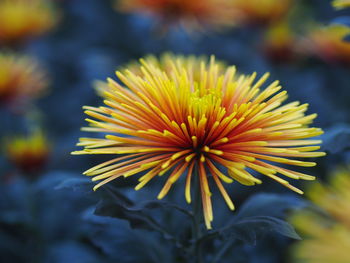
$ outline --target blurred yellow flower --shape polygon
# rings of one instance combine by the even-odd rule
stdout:
[[[253,170],[260,173],[299,193],[303,192],[289,184],[287,180],[277,177],[277,173],[295,179],[314,180],[313,176],[280,167],[277,163],[310,167],[317,163],[293,159],[323,156],[324,152],[317,152],[321,141],[306,139],[322,134],[321,129],[308,127],[317,114],[305,115],[308,105],[293,102],[280,106],[287,97],[286,91],[280,91],[281,87],[277,80],[264,89],[260,89],[270,74],[266,74],[256,81],[256,74],[248,75],[237,74],[234,66],[227,67],[215,61],[214,56],[209,60],[201,58],[166,55],[159,60],[151,56],[138,65],[138,70],[124,70],[116,73],[123,86],[108,78],[108,88],[104,88],[105,106],[97,107],[84,106],[85,113],[95,119],[86,119],[90,124],[84,131],[101,132],[108,134],[103,138],[81,138],[77,146],[84,146],[83,150],[73,154],[109,154],[121,156],[87,170],[84,174],[91,176],[93,181],[101,181],[93,188],[95,189],[115,179],[140,174],[139,183],[135,189],[139,190],[157,175],[167,177],[166,182],[157,198],[162,199],[179,178],[185,177],[185,199],[191,203],[190,185],[193,177],[198,175],[206,226],[210,229],[213,218],[211,195],[208,180],[212,179],[219,189],[229,208],[233,210],[234,206],[222,183],[230,183],[235,180],[245,185],[261,184],[261,180],[254,176]]]
[[[350,7],[350,0],[334,0],[332,3],[334,7],[338,9],[342,9],[345,8]]]
[[[26,174],[30,174],[34,173],[39,172],[43,169],[48,159],[50,149],[48,141],[45,135],[40,130],[36,130],[28,136],[20,136],[7,138],[5,144],[5,153],[8,159],[22,172]]]
[[[288,61],[292,59],[295,54],[295,50],[294,49],[296,41],[295,35],[290,26],[287,22],[283,21],[272,25],[266,30],[264,38],[262,45],[265,53],[267,57],[274,61],[279,62]]]
[[[232,0],[233,4],[236,9],[240,11],[243,16],[243,22],[250,24],[267,24],[275,22],[280,20],[284,18],[293,5],[293,0]]]
[[[319,183],[315,183],[307,193],[308,197],[318,208],[298,211],[290,220],[303,235],[303,240],[295,244],[292,251],[296,261],[301,260],[306,263],[346,263],[350,262],[350,216],[350,170],[345,168],[341,168],[331,175],[329,185]]]
[[[52,5],[52,1],[48,0],[0,0],[0,43],[5,44],[18,44],[30,38],[38,36],[53,28],[57,21],[57,14]]]
[[[192,1],[184,0],[117,0],[116,3],[119,10],[130,13],[139,13],[149,15],[158,18],[161,26],[166,28],[170,25],[182,24],[187,29],[202,29],[206,27],[219,28],[233,25],[239,18],[238,14],[232,5],[232,0],[190,0]]]
[[[36,60],[31,57],[8,52],[0,52],[0,103],[11,103],[35,98],[43,94],[47,88],[48,82],[45,71],[41,68]]]
[[[302,51],[313,55],[322,59],[327,62],[336,63],[343,63],[347,64],[350,63],[350,43],[343,39],[350,34],[350,28],[344,25],[333,24],[329,26],[316,28],[311,31],[306,38],[302,41],[301,45]]]

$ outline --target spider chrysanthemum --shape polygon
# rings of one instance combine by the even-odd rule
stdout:
[[[44,33],[51,29],[57,22],[57,16],[56,12],[52,6],[52,1],[46,0],[0,0],[0,43],[13,44],[21,43],[29,38],[35,37]]]
[[[45,70],[40,66],[36,59],[26,55],[22,55],[10,52],[0,52],[0,104],[9,104],[21,101],[27,101],[41,96],[46,90],[48,86],[48,81]]]
[[[350,195],[349,191],[350,183],[350,172],[349,168],[338,168],[330,177],[329,184],[319,183],[314,183],[306,194],[317,208],[313,209],[309,208],[298,211],[297,210],[291,218],[291,221],[302,235],[303,239],[295,244],[292,249],[295,262],[316,263],[327,263],[331,262],[344,263],[350,262],[350,255],[348,252],[350,248]]]
[[[201,29],[204,27],[209,27],[220,28],[220,27],[233,25],[239,18],[238,14],[232,4],[232,0],[190,0],[192,1],[184,0],[116,0],[117,8],[118,9],[124,12],[138,13],[152,16],[159,19],[161,25],[166,27],[172,25],[182,24],[186,29]]]
[[[74,154],[111,154],[120,156],[87,170],[85,174],[93,177],[92,181],[99,181],[94,189],[120,177],[126,177],[141,174],[136,190],[141,188],[156,176],[165,176],[167,181],[157,197],[163,198],[180,177],[185,177],[185,197],[187,202],[191,202],[190,188],[193,177],[197,176],[199,180],[205,221],[207,228],[211,228],[213,217],[209,180],[213,180],[222,194],[229,208],[233,210],[234,206],[222,183],[230,183],[235,180],[245,185],[261,184],[261,180],[253,175],[255,171],[275,180],[296,192],[303,193],[276,174],[296,179],[313,180],[313,176],[290,170],[279,165],[314,166],[314,162],[294,159],[321,156],[325,153],[315,151],[319,149],[320,140],[307,140],[322,133],[321,129],[308,127],[317,114],[305,115],[308,105],[295,102],[281,105],[287,97],[286,91],[282,91],[277,80],[264,89],[260,89],[268,77],[268,73],[256,80],[256,74],[248,75],[237,74],[234,66],[227,67],[222,63],[216,63],[214,56],[208,61],[202,58],[165,55],[161,59],[151,58],[142,61],[137,70],[116,72],[122,85],[108,78],[108,87],[104,88],[105,106],[97,107],[85,107],[85,113],[94,119],[86,119],[91,125],[83,130],[108,134],[103,138],[81,138],[78,144],[85,149]]]

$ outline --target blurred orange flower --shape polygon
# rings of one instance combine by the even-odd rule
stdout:
[[[311,30],[307,37],[301,41],[301,48],[302,52],[310,54],[320,58],[327,62],[334,63],[339,63],[350,64],[350,43],[343,39],[350,34],[350,28],[344,25],[333,24],[329,26],[314,28],[316,29]]]
[[[31,100],[41,95],[47,90],[48,82],[45,71],[40,67],[38,62],[33,57],[7,52],[0,52],[0,103],[7,104]]]
[[[52,1],[46,0],[0,0],[0,43],[11,45],[20,43],[30,38],[38,36],[48,31],[54,27],[57,22],[58,18],[56,10],[52,7]]]
[[[273,23],[280,20],[284,18],[293,5],[293,0],[232,0],[234,7],[241,12],[243,18],[243,22],[249,24],[268,24]]]
[[[264,38],[262,45],[263,46],[263,50],[266,56],[273,61],[278,62],[284,62],[292,60],[296,54],[295,49],[295,45],[297,41],[295,34],[292,30],[290,26],[287,22],[283,21],[270,26],[265,33]]]
[[[239,19],[238,14],[233,7],[231,0],[190,0],[192,1],[184,0],[117,0],[117,8],[122,11],[126,12],[147,14],[158,18],[162,27],[167,27],[174,24],[182,24],[187,29],[202,29],[205,27],[210,27],[219,28],[225,26],[231,26]]]
[[[7,157],[20,171],[26,175],[31,175],[41,171],[44,167],[48,160],[50,149],[49,144],[47,139],[44,135],[40,130],[36,130],[28,136],[23,136],[11,137],[6,140],[5,145],[5,153]]]

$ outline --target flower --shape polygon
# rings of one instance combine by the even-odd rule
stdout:
[[[211,195],[208,180],[213,178],[229,208],[233,210],[234,206],[222,183],[230,183],[235,180],[245,185],[261,184],[261,180],[252,174],[252,169],[299,193],[303,192],[276,175],[277,173],[296,179],[314,180],[312,176],[280,167],[277,163],[308,167],[315,166],[315,162],[301,161],[292,158],[324,156],[323,152],[313,152],[319,149],[320,140],[309,140],[305,139],[322,134],[320,129],[307,127],[317,115],[303,115],[309,105],[294,102],[279,106],[287,97],[286,91],[278,92],[281,88],[277,80],[264,89],[260,89],[270,74],[266,74],[255,82],[256,74],[246,75],[237,74],[234,66],[225,67],[212,56],[209,62],[202,58],[167,55],[159,60],[155,58],[142,59],[137,72],[126,70],[116,73],[123,86],[109,78],[104,97],[105,106],[97,107],[84,106],[85,113],[95,119],[86,119],[90,124],[84,131],[101,132],[108,134],[103,138],[81,138],[77,146],[83,146],[84,150],[73,152],[73,154],[109,154],[121,156],[87,170],[84,175],[93,176],[92,181],[100,181],[93,190],[117,178],[142,174],[135,189],[139,190],[157,175],[167,177],[167,181],[157,197],[161,199],[167,194],[173,184],[181,177],[186,177],[185,188],[185,198],[189,204],[191,199],[190,191],[192,178],[197,176],[199,180],[206,228],[210,229],[213,218]]]
[[[47,0],[2,0],[0,3],[0,43],[11,44],[15,44],[20,43],[30,38],[38,36],[50,30],[57,22],[57,15],[54,9],[53,9],[51,1]]]
[[[333,6],[337,9],[341,9],[345,8],[350,7],[350,0],[334,0],[332,3]]]
[[[331,63],[350,64],[350,43],[343,40],[346,36],[350,34],[350,28],[344,25],[336,24],[329,26],[323,27],[319,27],[311,31],[306,38],[302,41],[301,45],[301,49],[305,52],[309,53],[315,56],[320,58],[325,61]]]
[[[327,263],[331,262],[344,263],[350,262],[350,256],[348,252],[350,248],[350,220],[349,216],[350,210],[350,170],[347,168],[340,168],[335,171],[330,178],[330,182],[328,185],[320,183],[315,183],[307,193],[308,196],[317,209],[300,210],[292,216],[291,221],[303,235],[303,240],[295,244],[292,251],[296,259],[309,263]]]
[[[9,52],[0,52],[0,103],[9,104],[23,100],[29,100],[40,96],[47,89],[48,83],[45,71],[40,67],[38,62],[32,57]]]
[[[5,153],[8,159],[22,172],[29,175],[34,174],[41,171],[47,162],[50,150],[48,142],[46,137],[41,130],[36,130],[27,136],[20,136],[12,137],[8,138],[5,144]]]
[[[189,1],[185,0],[117,0],[117,9],[118,9],[124,12],[133,13],[139,13],[149,15],[160,19],[160,24],[165,27],[176,24],[183,24],[188,29],[201,29],[206,26],[210,27],[219,28],[225,26],[229,26],[235,23],[239,19],[238,14],[232,6],[232,0],[193,0]]]
[[[241,12],[243,18],[242,19],[244,23],[251,24],[268,24],[273,23],[280,20],[284,18],[293,5],[293,0],[232,0],[235,9]]]
[[[291,61],[296,54],[294,48],[296,42],[296,38],[294,33],[286,21],[280,22],[272,25],[268,28],[265,34],[262,46],[265,53],[267,57],[273,61],[278,62]]]

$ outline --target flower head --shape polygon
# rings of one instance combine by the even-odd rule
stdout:
[[[122,85],[109,78],[104,94],[106,106],[96,107],[85,107],[85,113],[94,119],[86,119],[91,125],[84,130],[107,133],[106,138],[81,138],[78,144],[85,149],[74,154],[111,154],[120,156],[87,170],[85,174],[93,177],[92,181],[100,181],[94,189],[120,177],[126,177],[141,174],[136,190],[140,189],[158,175],[167,177],[166,182],[157,198],[162,199],[179,179],[185,177],[185,197],[188,203],[192,201],[190,191],[192,178],[198,176],[206,226],[210,229],[213,218],[210,189],[208,180],[213,180],[221,192],[229,208],[233,210],[234,206],[222,183],[230,183],[235,180],[245,185],[261,184],[261,180],[253,175],[255,171],[275,180],[296,192],[302,192],[277,175],[279,173],[290,178],[312,180],[313,176],[280,167],[278,164],[302,166],[315,166],[314,162],[294,160],[299,157],[315,157],[325,155],[321,152],[313,152],[319,149],[320,141],[306,139],[322,134],[320,129],[307,127],[317,115],[303,115],[309,105],[293,102],[280,106],[287,97],[286,91],[279,92],[281,88],[277,80],[264,89],[260,89],[268,77],[267,73],[255,82],[256,74],[246,75],[237,74],[234,66],[226,67],[221,63],[216,63],[213,56],[209,61],[201,58],[168,55],[158,60],[154,58],[142,59],[137,72],[125,70],[117,73]]]
[[[29,100],[38,97],[44,92],[48,85],[46,74],[35,59],[30,57],[7,52],[0,52],[0,103],[4,103],[6,104],[15,102],[13,101]]]
[[[44,33],[51,29],[57,22],[57,15],[54,9],[53,9],[51,1],[47,0],[2,0],[0,3],[0,43],[11,44],[16,44],[33,37],[35,37]]]
[[[333,6],[337,9],[341,9],[345,8],[350,7],[350,0],[333,0],[332,5],[333,3]]]
[[[350,43],[343,40],[345,37],[350,34],[350,28],[344,25],[335,24],[325,27],[320,27],[315,29],[310,32],[308,36],[301,45],[303,51],[313,54],[313,55],[322,59],[327,62],[350,64]]]
[[[243,17],[243,21],[248,24],[266,24],[273,23],[282,19],[286,16],[287,12],[291,9],[293,1],[291,0],[232,0],[233,4],[236,9],[240,11]]]
[[[319,183],[315,183],[307,193],[308,197],[317,207],[317,209],[300,210],[293,215],[291,220],[304,237],[304,239],[296,244],[293,249],[294,255],[296,259],[301,259],[308,263],[325,263],[332,262],[343,263],[350,262],[350,256],[348,252],[350,248],[350,195],[349,191],[350,185],[350,169],[342,168],[336,171],[331,177],[329,185]]]
[[[232,1],[228,0],[190,0],[192,1],[184,0],[117,0],[117,8],[125,12],[140,13],[153,16],[154,17],[159,18],[162,26],[168,26],[174,24],[183,24],[185,28],[194,29],[200,29],[205,26],[216,27],[228,26],[234,24],[238,18],[238,14],[232,6]]]
[[[266,31],[263,43],[263,48],[267,57],[272,60],[278,62],[288,61],[292,59],[295,54],[294,45],[295,47],[296,38],[294,33],[290,27],[287,22],[280,22],[270,26]]]
[[[50,150],[49,145],[47,139],[44,135],[40,130],[36,130],[27,136],[20,136],[9,138],[5,144],[5,153],[7,157],[19,170],[25,174],[33,174],[42,170],[47,162]]]

